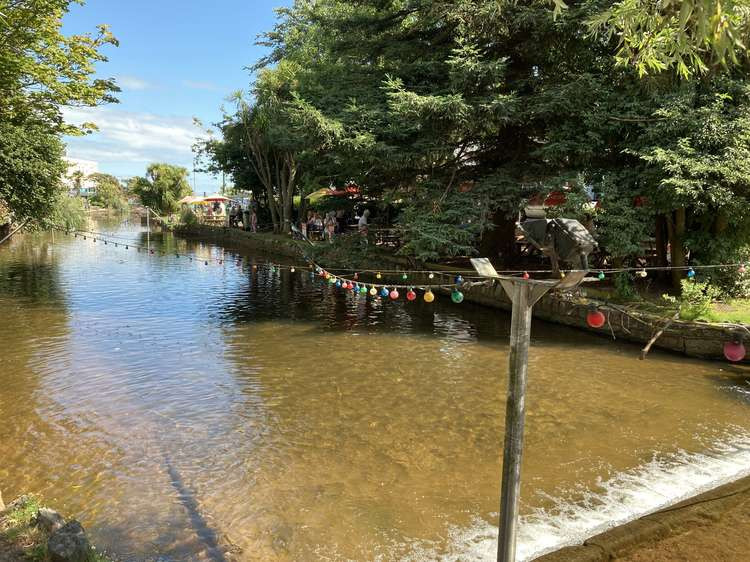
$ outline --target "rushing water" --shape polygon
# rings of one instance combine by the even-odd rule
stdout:
[[[151,243],[182,255],[151,255],[56,234],[21,237],[0,249],[0,415],[0,487],[7,499],[23,492],[41,493],[50,504],[79,518],[100,545],[124,559],[201,560],[490,559],[494,554],[499,491],[509,316],[497,311],[447,302],[388,302],[344,293],[310,278],[306,272],[272,271],[264,257],[172,238],[154,236]],[[750,387],[740,369],[654,352],[639,362],[636,347],[535,321],[530,355],[526,451],[523,469],[521,553],[527,559],[750,471]],[[118,242],[145,242],[141,227],[122,224],[116,232]],[[227,257],[223,265],[186,260],[185,255]]]

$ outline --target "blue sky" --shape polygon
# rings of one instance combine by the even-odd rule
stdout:
[[[208,124],[215,122],[221,117],[220,106],[232,91],[249,88],[251,78],[246,68],[264,54],[264,49],[254,44],[258,34],[271,28],[275,21],[274,8],[289,4],[292,0],[126,0],[88,0],[84,6],[74,5],[64,19],[64,33],[94,32],[96,24],[107,23],[120,42],[120,47],[105,49],[109,61],[98,66],[98,75],[106,77],[115,77],[123,91],[119,95],[120,103],[97,108],[78,108],[65,110],[67,119],[72,122],[94,121],[100,131],[85,137],[68,139],[68,157],[96,161],[100,171],[120,176],[142,175],[149,162],[161,161],[182,165],[192,170],[193,156],[189,148],[200,131],[193,126],[193,116]],[[197,173],[196,192],[213,191],[220,185],[221,179]]]

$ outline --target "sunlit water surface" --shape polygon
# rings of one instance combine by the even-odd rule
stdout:
[[[54,234],[36,234],[17,239],[0,249],[0,415],[0,488],[7,499],[24,492],[40,493],[53,506],[80,519],[98,544],[125,560],[373,560],[490,559],[494,556],[499,492],[509,315],[465,304],[390,301],[346,294],[310,278],[308,272],[272,271],[266,257],[155,235],[152,244],[171,253],[165,256]],[[750,471],[750,388],[742,370],[655,352],[638,362],[636,347],[535,321],[530,358],[520,552],[527,559]],[[119,243],[146,243],[139,225],[99,225],[116,235]],[[226,258],[224,265],[188,259],[184,256]]]

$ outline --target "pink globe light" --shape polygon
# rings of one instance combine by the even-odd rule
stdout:
[[[739,341],[732,342],[725,342],[723,349],[724,355],[726,359],[732,362],[738,362],[743,360],[746,354],[746,349],[743,343]]]
[[[393,289],[390,293],[389,295],[392,300],[395,300],[399,298],[399,294],[397,290],[395,289]]]
[[[586,319],[589,326],[595,328],[600,328],[605,324],[606,320],[606,316],[599,310],[595,310],[588,313]]]

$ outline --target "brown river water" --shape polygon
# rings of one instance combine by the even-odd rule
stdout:
[[[439,296],[435,303],[384,302],[378,297],[354,296],[310,278],[308,272],[273,271],[266,257],[154,233],[151,244],[182,255],[147,255],[111,243],[146,243],[140,225],[100,224],[111,236],[109,245],[52,233],[25,235],[0,248],[0,487],[6,500],[26,491],[41,494],[49,504],[80,519],[98,545],[124,560],[481,560],[494,558],[500,480],[509,315]],[[750,386],[742,368],[654,352],[644,361],[637,360],[639,347],[535,321],[531,345],[519,553],[525,560],[750,472]],[[226,257],[224,265],[189,262],[184,255]]]

